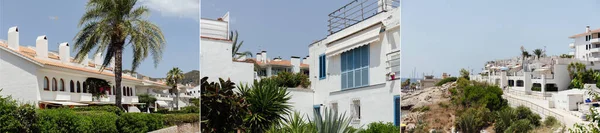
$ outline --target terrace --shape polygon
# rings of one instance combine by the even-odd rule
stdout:
[[[329,14],[328,27],[329,27],[328,32],[331,34],[333,34],[344,29],[362,21],[365,20],[382,12],[385,12],[391,9],[399,7],[401,1],[397,0],[354,0],[349,3],[338,9]]]

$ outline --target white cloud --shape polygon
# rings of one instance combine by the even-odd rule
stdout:
[[[140,0],[141,4],[145,6],[151,10],[160,12],[163,16],[170,16],[175,17],[188,18],[193,19],[197,21],[199,20],[199,0]]]

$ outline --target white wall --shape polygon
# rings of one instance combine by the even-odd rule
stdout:
[[[231,78],[231,81],[235,83],[236,85],[245,84],[252,85],[252,84],[254,80],[254,65],[253,63],[239,62],[233,62],[232,65],[232,69],[229,71],[228,71]]]
[[[222,41],[218,40],[206,39],[202,38],[201,41],[202,46],[201,47],[201,57],[200,61],[201,63],[201,68],[200,72],[202,77],[209,77],[207,82],[219,82],[218,78],[222,78],[225,80],[230,77],[228,71],[232,70],[232,59],[231,52],[232,42],[228,41]]]
[[[0,50],[0,89],[4,89],[0,93],[0,95],[4,96],[11,95],[13,99],[23,102],[32,103],[36,104],[40,100],[40,96],[38,90],[38,82],[37,78],[38,70],[39,66],[35,64],[13,54],[3,50]]]
[[[287,89],[291,98],[289,101],[292,107],[292,111],[296,111],[306,118],[312,120],[314,120],[313,107],[313,101],[312,97],[314,96],[314,91],[307,89],[287,88],[289,89]]]

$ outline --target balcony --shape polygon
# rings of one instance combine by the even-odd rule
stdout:
[[[174,98],[170,96],[172,95],[162,94],[154,94],[154,95],[157,100],[168,101],[172,101],[173,99]]]
[[[597,48],[592,48],[588,50],[593,53],[594,52],[600,52],[600,47],[595,47]]]
[[[600,44],[600,38],[596,38],[589,40],[590,43],[593,44]]]
[[[574,49],[572,48],[576,48],[575,47],[574,43],[570,43],[569,46],[569,48]]]
[[[123,103],[130,104],[135,103],[139,103],[139,100],[137,96],[124,96],[123,99]]]

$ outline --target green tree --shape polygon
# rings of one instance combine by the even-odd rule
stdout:
[[[237,31],[235,31],[235,35],[233,31],[230,32],[229,40],[231,40],[233,42],[232,47],[232,57],[237,60],[237,59],[241,58],[242,55],[248,56],[252,57],[252,53],[250,51],[246,51],[239,53],[239,51],[242,45],[243,45],[243,41],[241,41],[238,45],[237,41],[238,39],[238,35],[239,35]]]
[[[174,67],[167,73],[166,82],[167,85],[172,87],[170,91],[175,94],[174,101],[176,106],[175,109],[178,110],[179,108],[179,92],[177,86],[177,84],[181,82],[182,79],[184,79],[184,75],[182,71],[177,67]]]
[[[463,78],[464,78],[468,80],[471,78],[469,78],[470,72],[469,71],[463,68],[459,71],[462,79]]]
[[[145,103],[145,105],[141,105],[144,111],[148,111],[149,107],[149,105],[153,104],[155,103],[157,99],[153,96],[148,94],[140,94],[139,96],[138,94],[139,102],[141,103]]]
[[[163,50],[165,46],[165,39],[159,27],[145,19],[144,15],[149,14],[149,9],[143,6],[136,6],[137,0],[89,0],[86,6],[86,11],[80,20],[78,26],[82,28],[75,37],[74,51],[78,51],[75,57],[76,62],[81,62],[89,54],[92,49],[96,48],[95,53],[101,53],[106,50],[106,54],[101,69],[102,70],[106,68],[114,58],[115,66],[114,65],[115,88],[121,88],[122,76],[122,56],[124,47],[129,44],[133,51],[132,69],[133,73],[143,60],[152,52],[155,68],[161,59]],[[124,109],[122,105],[122,89],[116,89],[116,104],[119,108]]]
[[[535,49],[533,52],[534,54],[537,58],[539,61],[539,58],[543,56],[544,52],[542,49]]]
[[[111,89],[110,87],[110,83],[107,81],[103,79],[95,78],[87,78],[85,82],[86,87],[82,87],[89,89],[86,91],[92,93],[93,96],[99,99],[100,97],[105,95],[105,91],[109,91]],[[119,90],[121,89],[117,89],[115,90]]]
[[[291,109],[291,105],[289,103],[290,97],[289,93],[286,88],[278,85],[278,83],[273,80],[269,79],[263,79],[259,81],[255,80],[252,86],[250,87],[247,85],[242,85],[238,86],[242,97],[246,98],[247,102],[250,104],[249,109],[251,113],[247,115],[244,122],[246,127],[253,133],[263,132],[270,128],[273,124],[278,123],[279,120],[285,119],[284,116],[289,114]]]
[[[246,99],[235,92],[235,84],[229,80],[225,81],[220,78],[218,83],[213,82],[209,83],[208,81],[208,77],[203,77],[200,82],[201,88],[201,123],[201,129],[203,129],[203,132],[220,133],[229,133],[242,128],[244,123],[244,119],[248,112],[248,108],[249,104],[247,104]]]

